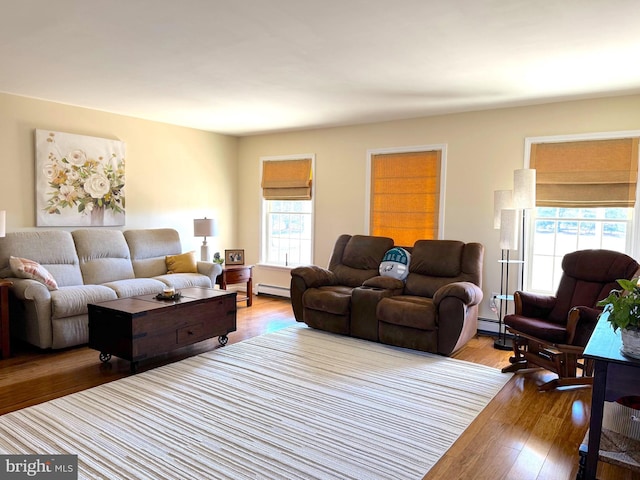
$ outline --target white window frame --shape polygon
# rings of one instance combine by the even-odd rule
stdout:
[[[370,235],[371,203],[371,179],[372,157],[376,155],[385,154],[405,153],[416,152],[440,151],[441,155],[440,160],[440,189],[438,219],[438,239],[443,239],[445,218],[444,215],[444,207],[446,180],[447,150],[447,144],[433,144],[431,145],[408,146],[402,147],[392,147],[367,150],[366,163],[365,194],[365,234]]]
[[[311,164],[312,178],[311,189],[312,193],[311,198],[311,221],[310,260],[312,265],[314,261],[315,219],[315,154],[308,154],[290,155],[268,156],[259,157],[259,179],[262,180],[264,162],[269,161],[283,161],[290,160],[311,159]],[[266,210],[267,200],[263,199],[262,189],[260,186],[260,233],[260,254],[259,265],[279,269],[291,270],[298,265],[286,265],[267,262],[267,257],[266,253],[267,245],[268,224],[266,220],[267,208]]]
[[[530,168],[530,163],[531,145],[539,143],[558,143],[595,140],[607,140],[623,138],[640,137],[640,130],[630,130],[628,131],[598,132],[594,133],[531,137],[526,137],[524,144],[524,168]],[[524,255],[525,261],[522,266],[524,283],[523,290],[530,290],[531,274],[529,267],[532,261],[533,251],[533,243],[534,215],[526,215],[526,219],[524,227],[526,243]],[[629,239],[630,251],[626,253],[633,258],[637,258],[640,248],[637,241],[640,237],[640,180],[636,187],[636,200],[633,212],[633,218],[631,221],[631,238]],[[556,293],[554,292],[543,292],[535,291],[538,293]]]

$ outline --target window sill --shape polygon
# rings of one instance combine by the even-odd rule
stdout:
[[[298,266],[288,266],[273,264],[263,263],[259,263],[255,266],[269,270],[288,271],[289,271],[297,267]]]

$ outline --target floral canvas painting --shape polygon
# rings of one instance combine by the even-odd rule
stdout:
[[[119,226],[125,224],[125,143],[120,141],[87,136],[42,130],[36,130],[36,226]]]

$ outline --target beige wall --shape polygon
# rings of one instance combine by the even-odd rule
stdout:
[[[486,305],[490,292],[499,290],[500,284],[498,234],[493,228],[493,190],[512,188],[513,170],[524,167],[524,137],[640,129],[640,96],[621,97],[456,114],[374,124],[246,137],[240,139],[239,164],[240,173],[238,215],[242,219],[238,232],[238,246],[245,248],[247,261],[254,263],[259,259],[260,217],[259,156],[316,153],[315,178],[315,204],[316,210],[314,260],[317,265],[326,265],[336,238],[343,233],[365,233],[365,191],[366,153],[368,149],[447,143],[446,193],[444,215],[444,238],[481,242],[486,247],[484,283],[485,300],[482,305],[481,317],[496,318]],[[256,267],[254,282],[286,286],[290,277],[288,271]]]
[[[126,225],[122,229],[158,227],[172,227],[179,230],[184,251],[195,249],[198,255],[202,239],[193,237],[193,218],[215,217],[219,222],[220,237],[207,240],[214,252],[234,242],[235,229],[238,138],[81,108],[10,95],[0,94],[0,164],[3,170],[0,179],[0,209],[7,209],[7,231],[31,230],[35,228],[35,172],[34,133],[36,128],[120,140],[126,142]]]
[[[43,129],[122,140],[127,146],[127,215],[125,228],[174,227],[180,232],[184,248],[199,251],[201,240],[193,237],[192,219],[212,215],[220,221],[220,236],[209,241],[213,251],[229,248],[244,248],[247,263],[257,263],[259,258],[260,218],[259,157],[264,156],[312,153],[316,155],[315,178],[316,213],[314,259],[317,265],[326,265],[336,238],[343,233],[365,233],[365,189],[366,153],[368,149],[447,143],[447,162],[443,238],[482,242],[486,247],[484,285],[485,295],[499,290],[498,232],[492,229],[493,190],[511,188],[513,170],[523,166],[524,137],[640,129],[640,95],[447,115],[392,122],[237,138],[102,112],[0,93],[0,209],[7,209],[7,231],[35,229],[34,130]],[[289,286],[289,270],[256,267],[254,285],[260,283]],[[484,300],[480,316],[494,318]]]

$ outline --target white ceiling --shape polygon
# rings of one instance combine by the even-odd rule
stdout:
[[[301,0],[0,0],[0,92],[20,95],[234,135],[362,123],[499,107],[634,93],[640,93],[640,2],[634,0]]]

